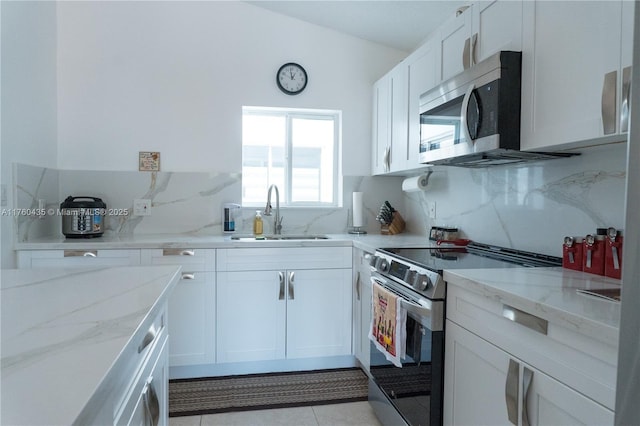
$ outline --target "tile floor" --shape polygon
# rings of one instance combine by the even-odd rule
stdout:
[[[169,426],[214,426],[223,425],[246,426],[278,426],[282,425],[313,426],[381,426],[367,401],[338,404],[276,409],[235,412],[207,415],[186,417],[169,417]]]

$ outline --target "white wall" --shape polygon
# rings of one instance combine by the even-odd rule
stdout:
[[[57,158],[56,135],[56,7],[54,2],[1,2],[1,84],[2,90],[1,113],[1,183],[7,187],[8,205],[2,208],[10,208],[14,206],[13,181],[11,164],[16,161],[46,167],[55,167]],[[2,216],[1,253],[2,268],[14,267],[13,238],[15,230],[14,216]]]
[[[391,49],[290,18],[241,2],[216,2],[60,2],[58,8],[58,167],[62,169],[137,170],[138,150],[160,151],[162,171],[241,172],[241,109],[243,105],[338,109],[343,110],[343,135],[344,175],[365,176],[370,175],[371,84],[406,56],[406,52]],[[309,85],[300,96],[287,96],[276,88],[275,74],[280,65],[290,61],[301,63],[309,74]]]

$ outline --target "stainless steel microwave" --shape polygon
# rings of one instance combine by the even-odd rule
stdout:
[[[441,164],[477,167],[495,164],[511,163],[534,153],[520,153],[521,52],[509,51],[501,51],[420,96],[420,162],[427,164]]]

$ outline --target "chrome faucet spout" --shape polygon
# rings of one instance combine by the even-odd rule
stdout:
[[[281,234],[282,224],[281,226],[282,218],[280,217],[279,202],[279,192],[278,187],[273,183],[268,189],[268,193],[266,206],[263,213],[266,216],[271,216],[272,214],[271,195],[272,191],[275,187],[276,201],[276,208],[274,220],[274,234]]]

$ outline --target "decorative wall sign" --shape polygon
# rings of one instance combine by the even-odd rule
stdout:
[[[139,171],[160,171],[160,152],[139,152]]]

